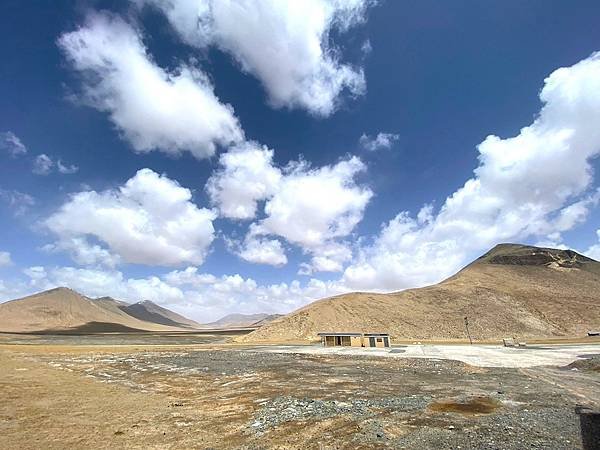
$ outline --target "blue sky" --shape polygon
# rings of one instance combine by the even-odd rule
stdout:
[[[0,73],[0,301],[60,284],[93,296],[106,294],[132,301],[148,298],[201,320],[211,320],[227,312],[288,311],[319,297],[356,289],[395,290],[437,282],[499,242],[507,241],[570,247],[598,258],[597,157],[600,147],[600,91],[598,2],[518,1],[312,1],[301,4],[245,0],[237,2],[134,0],[127,2],[2,2],[0,47],[4,61]]]

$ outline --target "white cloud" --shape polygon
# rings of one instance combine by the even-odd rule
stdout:
[[[76,193],[43,223],[59,238],[55,248],[69,250],[76,261],[97,263],[111,261],[113,266],[118,256],[123,262],[151,265],[170,266],[186,263],[202,264],[214,237],[213,222],[216,213],[204,208],[199,208],[191,201],[192,193],[164,175],[161,176],[149,169],[143,169],[117,189],[100,192],[88,191]],[[96,245],[90,246],[86,236],[92,236],[109,248],[104,249]]]
[[[471,179],[449,197],[435,215],[429,205],[414,219],[406,212],[402,212],[385,225],[373,244],[363,249],[359,258],[344,272],[344,282],[355,289],[397,289],[429,284],[453,273],[476,254],[499,242],[525,239],[532,236],[551,240],[582,221],[590,207],[599,200],[596,192],[589,192],[592,181],[592,168],[589,162],[600,150],[600,52],[570,67],[556,70],[545,81],[540,97],[544,105],[534,122],[521,130],[517,136],[505,139],[490,135],[478,146],[480,163]]]
[[[106,14],[97,14],[89,17],[86,25],[73,32],[62,35],[58,42],[70,63],[81,75],[83,96],[88,104],[109,114],[110,119],[138,153],[159,150],[175,156],[187,150],[199,159],[213,155],[218,145],[225,146],[243,139],[243,133],[230,105],[220,103],[207,76],[192,65],[182,63],[175,71],[168,71],[156,65],[144,46],[140,33],[120,18]]]
[[[355,156],[334,165],[311,169],[307,163],[302,162],[289,165],[286,169],[286,173],[273,196],[267,200],[265,207],[266,218],[260,221],[260,230],[265,234],[271,234],[283,237],[288,241],[305,249],[316,249],[325,243],[337,238],[347,236],[362,218],[364,210],[372,195],[371,190],[356,184],[355,178],[357,174],[365,170],[365,165]]]
[[[280,240],[263,238],[268,235],[282,237],[312,256],[311,264],[303,264],[301,274],[307,274],[316,271],[341,271],[344,263],[351,259],[351,250],[336,240],[348,236],[362,217],[366,206],[372,196],[370,189],[357,185],[355,177],[367,168],[358,157],[351,157],[336,164],[313,169],[304,161],[290,163],[281,169],[273,165],[273,151],[253,143],[246,143],[222,155],[220,161],[222,168],[214,173],[209,180],[206,187],[213,203],[219,208],[222,216],[239,219],[249,219],[257,216],[258,202],[265,200],[264,212],[266,216],[251,225],[243,243],[230,242],[234,253],[247,261],[281,266],[288,261]]]
[[[209,0],[132,0],[140,4],[151,4],[163,11],[184,42],[201,49],[214,45],[233,56],[244,71],[252,74],[260,80],[267,92],[271,103],[276,107],[302,107],[315,114],[326,116],[335,110],[342,92],[347,90],[353,97],[365,93],[365,82],[363,69],[341,62],[341,52],[334,45],[331,38],[331,31],[344,32],[365,20],[367,7],[373,2],[365,0],[304,0],[300,2],[272,0],[241,0],[235,1]]]
[[[166,283],[158,277],[154,276],[140,279],[127,278],[119,271],[105,271],[94,269],[87,269],[68,267],[45,268],[40,266],[36,266],[23,270],[30,279],[30,286],[37,290],[49,289],[59,286],[66,286],[90,297],[110,296],[115,298],[133,302],[143,300],[150,300],[164,304],[175,303],[183,301],[183,294],[181,290]]]
[[[60,158],[57,162],[57,169],[59,173],[64,174],[73,174],[79,171],[79,167],[75,165],[71,165],[63,164]]]
[[[379,132],[375,137],[373,137],[363,133],[359,139],[359,143],[363,149],[370,151],[375,151],[379,149],[388,149],[392,147],[393,143],[399,139],[399,135],[397,134]]]
[[[254,233],[258,235],[275,235],[285,238],[288,242],[300,246],[304,252],[312,255],[311,263],[302,265],[300,273],[307,274],[318,271],[341,271],[343,263],[351,259],[351,250],[337,240],[348,236],[363,217],[364,210],[372,195],[371,190],[356,183],[355,178],[357,174],[365,170],[365,165],[355,156],[334,165],[311,169],[305,161],[288,165],[275,193],[265,204],[265,217],[255,226]]]
[[[10,253],[5,251],[0,251],[0,267],[12,265],[12,261]]]
[[[311,278],[304,286],[297,282],[261,285],[251,278],[244,278],[238,274],[217,277],[211,274],[200,273],[196,267],[189,267],[183,270],[169,272],[162,277],[152,276],[144,278],[128,278],[121,271],[62,267],[53,267],[33,266],[22,271],[28,278],[28,283],[6,286],[0,285],[0,294],[5,298],[10,294],[12,298],[59,286],[69,287],[89,297],[109,296],[131,302],[147,299],[202,322],[214,321],[226,314],[237,312],[246,313],[287,313],[319,298],[347,292],[345,287],[335,282],[325,282]]]
[[[27,149],[18,136],[16,136],[11,130],[6,132],[0,132],[0,149],[7,151],[11,157],[17,157],[23,155],[27,153]]]
[[[284,248],[279,240],[265,238],[260,236],[260,229],[256,224],[252,224],[242,244],[232,241],[228,242],[230,249],[241,258],[249,262],[261,264],[266,264],[276,266],[281,266],[287,264],[287,257]]]
[[[7,203],[10,208],[14,211],[14,215],[18,217],[24,215],[35,203],[35,199],[31,195],[14,190],[5,190],[0,187],[0,199]]]
[[[304,275],[309,275],[316,272],[339,272],[343,270],[344,264],[352,259],[352,252],[347,244],[333,241],[328,241],[317,247],[310,249],[312,256],[310,264],[306,263],[302,263],[298,273]]]
[[[217,205],[222,216],[235,219],[251,219],[255,217],[257,209],[257,203],[272,195],[275,191],[281,178],[281,171],[273,165],[273,151],[256,143],[246,142],[229,150],[221,155],[219,161],[222,168],[214,172],[207,182],[206,188],[213,204]]]
[[[266,264],[276,266],[281,266],[287,264],[287,257],[280,241],[273,239],[266,239],[253,236],[255,237],[247,237],[244,242],[243,247],[238,254],[243,259],[249,262],[261,264]]]
[[[57,242],[43,246],[42,250],[50,253],[63,252],[67,252],[73,261],[80,265],[87,266],[104,266],[114,268],[122,261],[119,255],[114,254],[97,244],[92,244],[84,237],[65,237]]]
[[[198,268],[190,266],[183,270],[172,271],[165,275],[164,279],[168,283],[175,286],[182,286],[186,285],[196,287],[201,287],[215,283],[217,279],[214,275],[205,273],[198,273]]]
[[[32,173],[39,175],[48,175],[53,171],[55,166],[57,171],[61,174],[72,174],[76,173],[80,169],[75,165],[64,165],[60,159],[55,163],[51,157],[45,154],[40,154],[33,160],[33,164]]]
[[[52,170],[54,163],[48,155],[44,154],[40,154],[34,159],[32,172],[35,174],[40,175],[48,175]]]
[[[585,255],[589,257],[598,261],[600,261],[600,230],[599,228],[596,233],[597,233],[598,240],[599,242],[596,244],[591,246],[585,253]]]

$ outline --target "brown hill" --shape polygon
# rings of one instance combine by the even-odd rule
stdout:
[[[252,324],[253,327],[260,327],[265,325],[284,316],[285,315],[279,314],[269,314],[260,320]]]
[[[136,303],[121,305],[118,307],[124,312],[131,316],[141,320],[158,324],[178,327],[193,328],[201,328],[202,326],[196,322],[181,315],[158,305],[148,300],[147,300]]]
[[[447,339],[466,338],[464,318],[468,317],[472,336],[476,339],[501,338],[507,336],[529,337],[584,336],[587,330],[600,328],[600,263],[570,250],[549,249],[513,244],[500,244],[448,279],[434,286],[386,294],[366,293],[350,293],[320,300],[266,325],[240,339],[248,342],[299,340],[312,340],[321,331],[389,332],[395,339]]]
[[[263,323],[269,322],[269,318],[273,317],[273,315],[262,313],[250,314],[232,313],[234,314],[229,314],[214,322],[204,324],[205,327],[210,328],[224,328],[247,327],[261,326],[257,323],[265,324]]]
[[[116,313],[122,316],[123,312],[121,308],[130,305],[127,303],[107,296],[93,299],[94,303],[108,310]]]
[[[182,330],[179,328],[169,327],[140,320],[127,314],[118,307],[124,303],[105,297],[94,301],[68,288],[60,287],[22,298],[0,304],[0,331],[7,332],[37,332],[64,331],[97,332],[146,330],[151,331],[167,331]]]

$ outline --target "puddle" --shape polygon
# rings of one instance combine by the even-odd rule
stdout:
[[[500,402],[494,399],[487,397],[475,397],[464,401],[450,400],[440,401],[434,402],[429,405],[429,410],[436,412],[453,412],[467,415],[476,414],[489,414],[493,412],[502,405]]]

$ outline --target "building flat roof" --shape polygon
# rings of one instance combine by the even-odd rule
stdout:
[[[369,337],[385,337],[390,335],[387,333],[364,333],[364,336]]]
[[[341,332],[321,332],[316,334],[319,336],[362,336],[362,334],[361,333]]]

